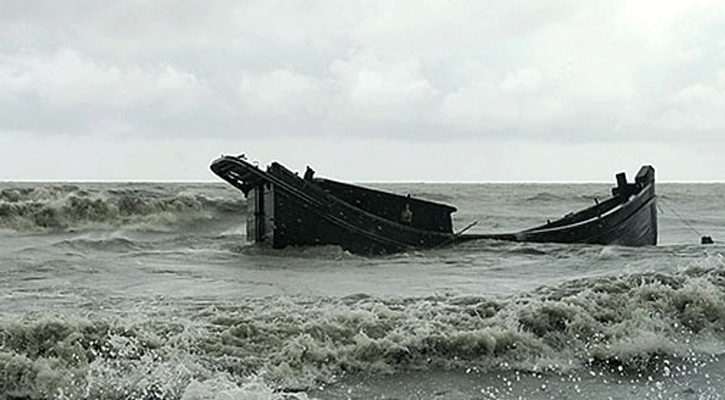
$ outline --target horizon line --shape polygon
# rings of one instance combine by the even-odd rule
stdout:
[[[452,180],[448,181],[436,180],[387,180],[373,181],[359,180],[355,181],[351,180],[343,182],[358,184],[598,184],[617,183],[613,181],[597,181],[573,180],[569,181],[563,180],[502,180],[480,181],[458,181]],[[0,184],[11,183],[184,183],[191,184],[214,183],[227,183],[221,179],[196,180],[172,179],[72,179],[65,180],[53,179],[0,179]],[[655,184],[725,184],[725,180],[703,180],[699,181],[695,180],[658,180]],[[338,178],[333,180],[340,181]]]

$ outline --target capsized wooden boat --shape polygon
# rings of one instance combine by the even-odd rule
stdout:
[[[490,239],[518,241],[573,243],[616,244],[631,246],[654,245],[657,240],[657,219],[654,189],[654,169],[649,166],[642,167],[634,183],[627,183],[625,174],[617,174],[618,186],[613,189],[611,198],[592,207],[538,227],[511,234],[476,234],[454,233],[451,214],[457,210],[453,206],[316,177],[309,167],[302,177],[274,161],[264,170],[251,163],[243,156],[222,156],[212,162],[210,168],[217,175],[244,193],[247,199],[247,240],[278,248],[290,246],[337,245],[348,251],[361,254],[381,254],[398,252],[410,249],[433,248],[478,239]]]

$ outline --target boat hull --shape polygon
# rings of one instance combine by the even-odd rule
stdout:
[[[576,243],[633,246],[657,245],[657,215],[656,198],[653,193],[654,187],[652,186],[644,192],[624,204],[615,212],[587,222],[566,227],[549,229],[545,228],[526,231],[519,233],[516,238],[517,241],[567,243]]]
[[[384,254],[398,252],[413,248],[433,248],[472,240],[489,239],[528,242],[576,243],[633,246],[657,245],[657,213],[654,176],[654,169],[650,165],[641,168],[633,184],[627,183],[624,174],[617,175],[618,186],[614,188],[612,197],[591,207],[537,227],[518,232],[503,234],[457,234],[453,232],[451,213],[457,210],[451,206],[315,177],[309,167],[304,179],[277,163],[273,163],[264,171],[240,157],[222,156],[211,164],[213,172],[243,192],[247,198],[247,240],[279,248],[294,246],[337,245],[356,254]]]
[[[345,201],[330,193],[329,181],[317,183],[313,180],[301,178],[277,163],[273,163],[267,170],[263,171],[243,160],[233,157],[223,157],[212,163],[212,170],[218,175],[240,189],[244,188],[248,201],[247,235],[249,240],[278,248],[290,246],[337,245],[351,252],[365,254],[383,254],[399,252],[411,248],[431,248],[451,243],[456,239],[450,223],[450,214],[456,208],[368,189],[361,189],[360,194],[369,197],[372,202],[376,196],[381,196],[380,205],[368,205],[369,210],[364,210]],[[412,210],[412,219],[408,224],[398,221],[393,221],[384,216],[392,213],[391,208],[401,214],[406,206]],[[244,184],[255,180],[259,182],[253,186]],[[430,215],[440,215],[432,219]]]
[[[569,244],[573,243],[632,246],[655,246],[658,240],[658,220],[655,189],[655,172],[653,167],[645,166],[640,169],[633,184],[628,184],[623,174],[618,175],[619,185],[613,189],[613,195],[610,199],[578,212],[570,214],[559,220],[553,221],[541,226],[510,234],[471,235],[467,238],[481,238],[523,242],[544,242]]]

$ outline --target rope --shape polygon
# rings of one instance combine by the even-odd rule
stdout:
[[[660,202],[659,200],[658,204],[663,204],[674,214],[679,218],[681,222],[682,222],[694,232],[698,237],[702,237],[702,236],[699,231],[698,231],[671,206],[667,203],[664,202],[662,197],[659,197]]]

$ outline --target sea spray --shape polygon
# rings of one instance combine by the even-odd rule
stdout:
[[[666,362],[682,362],[698,352],[698,338],[717,336],[724,340],[722,329],[724,315],[717,304],[724,297],[723,288],[712,286],[710,279],[665,280],[654,275],[641,275],[609,280],[607,286],[596,280],[585,284],[580,293],[560,297],[555,295],[498,303],[484,298],[464,301],[454,298],[422,299],[394,302],[370,298],[352,304],[341,302],[303,305],[287,301],[265,300],[267,313],[236,317],[233,311],[222,320],[218,342],[207,350],[238,355],[256,364],[272,379],[286,385],[291,376],[297,380],[293,385],[312,385],[316,381],[326,381],[339,374],[360,371],[392,372],[412,368],[476,368],[481,371],[505,367],[528,371],[563,371],[575,366],[597,365],[633,373],[661,373]],[[254,354],[268,354],[256,359]],[[701,316],[694,321],[692,315]]]
[[[352,374],[393,374],[425,370],[474,370],[480,373],[512,371],[566,375],[591,370],[624,377],[659,376],[691,373],[707,364],[715,342],[718,352],[724,352],[722,268],[665,277],[657,274],[642,274],[569,283],[560,287],[542,288],[537,294],[506,300],[470,296],[386,299],[366,296],[343,299],[328,298],[312,299],[285,297],[245,299],[196,311],[184,319],[162,320],[149,315],[142,318],[106,320],[94,318],[27,321],[3,320],[0,365],[3,389],[17,397],[54,397],[61,392],[69,399],[90,395],[95,398],[197,398],[206,380],[225,378],[232,392],[256,376],[263,381],[264,393],[305,391],[336,382]],[[581,290],[573,294],[571,285],[578,285]]]

